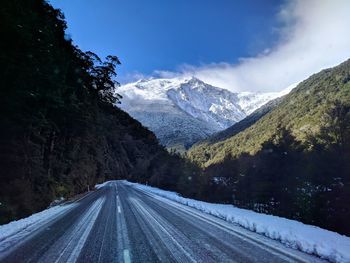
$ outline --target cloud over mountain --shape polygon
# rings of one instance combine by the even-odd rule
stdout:
[[[238,64],[219,63],[196,67],[189,65],[183,65],[178,73],[166,72],[155,72],[162,76],[193,75],[212,85],[217,86],[233,91],[277,91],[306,78],[313,73],[340,63],[350,57],[350,17],[348,13],[350,9],[350,1],[344,0],[312,0],[308,1],[292,0],[283,5],[277,15],[282,26],[279,30],[279,41],[275,46],[263,51],[255,57],[242,58]]]

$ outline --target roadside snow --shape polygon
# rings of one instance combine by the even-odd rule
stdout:
[[[109,183],[109,181],[99,184],[96,184],[95,187],[97,189],[99,189],[103,187]]]
[[[166,191],[156,188],[135,183],[124,181],[124,183],[143,191],[155,194],[177,202],[225,220],[226,221],[240,225],[240,226],[278,241],[288,246],[310,254],[316,255],[332,262],[341,263],[350,262],[350,239],[349,237],[314,226],[304,224],[300,222],[275,216],[257,213],[252,211],[235,207],[231,205],[219,204],[214,204],[195,200],[181,197],[180,195],[174,192]]]
[[[0,225],[0,259],[2,253],[6,252],[6,250],[23,239],[42,227],[46,223],[50,222],[57,217],[75,206],[77,204],[73,203],[72,204],[62,205],[55,206],[25,218],[15,221],[9,223],[4,225]]]

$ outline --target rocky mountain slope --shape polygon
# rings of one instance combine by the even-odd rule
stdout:
[[[197,141],[202,140],[214,133],[225,129],[244,118],[255,110],[269,101],[284,94],[286,91],[279,93],[254,93],[248,92],[234,93],[227,90],[212,86],[196,78],[193,77],[189,78],[157,79],[150,79],[142,80],[116,88],[116,91],[123,96],[120,107],[155,133],[161,143],[169,148],[186,149]]]

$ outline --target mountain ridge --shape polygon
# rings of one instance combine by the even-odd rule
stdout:
[[[289,91],[263,93],[243,92],[233,92],[210,85],[194,77],[179,77],[181,78],[163,79],[145,79],[132,83],[126,84],[116,88],[116,92],[124,96],[119,107],[141,122],[145,126],[155,133],[162,144],[169,148],[185,150],[195,143],[202,140],[215,133],[223,130],[240,121],[255,110],[269,101],[284,94]]]

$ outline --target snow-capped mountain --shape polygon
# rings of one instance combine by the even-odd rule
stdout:
[[[172,148],[187,148],[199,140],[201,140],[218,131],[225,129],[244,118],[258,108],[272,99],[283,95],[279,93],[256,93],[248,92],[236,93],[210,85],[196,78],[192,77],[190,78],[156,79],[150,79],[142,80],[124,85],[116,88],[116,92],[123,96],[120,107],[155,133],[163,145]]]

